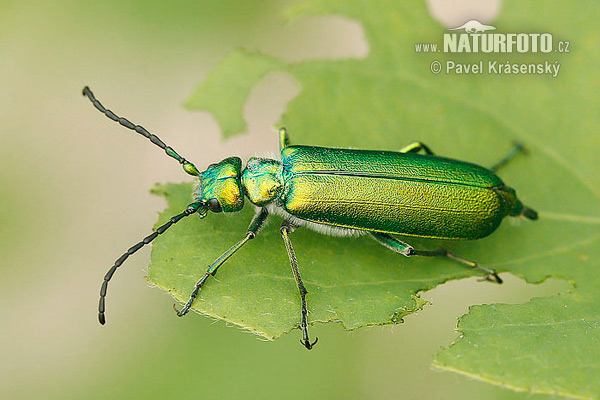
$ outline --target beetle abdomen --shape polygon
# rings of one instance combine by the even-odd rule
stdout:
[[[328,225],[383,232],[435,238],[458,239],[474,239],[486,236],[496,229],[507,212],[505,201],[495,189],[504,185],[500,179],[490,171],[472,164],[436,157],[390,152],[380,152],[298,146],[284,148],[283,157],[285,187],[281,198],[283,207],[291,214],[302,219]]]

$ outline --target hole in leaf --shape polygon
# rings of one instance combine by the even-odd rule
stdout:
[[[363,28],[360,23],[341,16],[331,16],[313,17],[305,16],[296,18],[276,32],[280,39],[261,46],[260,51],[283,59],[288,62],[295,62],[319,59],[332,59],[365,58],[369,52],[369,45]]]

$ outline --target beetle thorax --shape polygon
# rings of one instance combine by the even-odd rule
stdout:
[[[283,189],[283,177],[282,173],[283,167],[280,161],[264,158],[253,158],[249,159],[246,167],[242,173],[241,181],[243,190],[250,201],[257,206],[263,206],[270,203],[279,197]]]

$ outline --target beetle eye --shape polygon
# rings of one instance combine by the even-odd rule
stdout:
[[[216,213],[222,212],[222,209],[219,202],[216,198],[211,198],[210,200],[209,198],[208,204],[209,210]]]

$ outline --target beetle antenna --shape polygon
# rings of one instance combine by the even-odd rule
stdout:
[[[88,97],[92,103],[96,108],[110,119],[129,129],[130,129],[142,135],[148,139],[154,144],[164,150],[166,154],[179,162],[182,166],[185,172],[194,176],[199,176],[199,172],[195,165],[179,155],[172,147],[168,146],[157,136],[149,132],[143,127],[133,123],[127,119],[116,115],[113,111],[104,107],[95,97],[91,90],[86,86],[83,90],[83,95]]]
[[[104,325],[106,321],[105,316],[105,301],[108,284],[115,272],[125,261],[128,257],[136,252],[144,246],[152,242],[157,237],[163,233],[173,225],[182,219],[199,211],[202,212],[207,210],[207,205],[203,202],[196,202],[190,204],[183,212],[172,217],[164,224],[158,228],[151,234],[147,236],[141,241],[130,248],[120,257],[115,262],[113,266],[108,271],[105,276],[101,287],[98,314],[100,324]]]
[[[537,220],[538,218],[538,213],[534,210],[528,207],[524,206],[522,211],[521,214],[522,215],[531,220]]]

